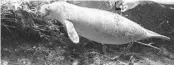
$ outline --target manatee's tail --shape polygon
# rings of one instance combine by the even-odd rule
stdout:
[[[166,36],[156,33],[152,31],[146,29],[146,33],[149,38],[160,38],[166,40],[170,40],[170,38]]]

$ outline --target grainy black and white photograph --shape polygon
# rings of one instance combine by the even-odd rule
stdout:
[[[1,61],[1,65],[174,65],[174,0],[1,0]]]

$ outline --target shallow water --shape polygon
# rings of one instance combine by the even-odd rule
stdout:
[[[54,38],[47,37],[51,39],[46,41],[46,40],[40,37],[37,33],[37,31],[30,30],[22,30],[21,27],[15,28],[8,28],[12,31],[10,32],[8,31],[6,27],[2,26],[2,39],[1,37],[2,43],[2,52],[1,50],[2,58],[1,65],[49,65],[47,64],[54,65],[71,65],[71,64],[76,62],[76,63],[80,62],[81,64],[79,65],[87,65],[92,64],[90,65],[109,64],[113,65],[120,64],[128,64],[130,60],[128,59],[131,54],[131,53],[136,55],[136,58],[134,58],[138,61],[133,64],[138,65],[173,65],[174,63],[174,10],[174,5],[160,5],[156,3],[154,3],[150,4],[140,5],[135,8],[125,12],[121,15],[123,16],[134,21],[135,22],[148,29],[163,35],[165,35],[171,38],[171,40],[170,41],[166,41],[159,39],[154,39],[142,40],[142,42],[148,43],[152,42],[156,44],[153,45],[156,46],[162,49],[162,51],[159,51],[150,47],[145,46],[137,44],[135,44],[131,47],[129,52],[124,56],[119,59],[117,59],[121,61],[112,60],[104,56],[109,56],[111,57],[119,55],[119,54],[126,45],[104,45],[108,47],[107,52],[108,50],[108,54],[103,54],[102,50],[101,50],[103,45],[102,45],[98,43],[87,40],[83,38],[80,39],[82,43],[86,45],[74,45],[67,37],[65,30],[60,29],[61,32],[64,33],[63,38],[55,41]],[[72,3],[81,6],[92,8],[96,8],[105,10],[121,14],[119,12],[115,10],[114,5],[110,5],[109,2],[103,1],[97,2],[91,1],[85,2],[79,1],[81,2],[75,2],[71,1],[70,3]],[[47,28],[45,32],[48,34],[46,35],[55,36],[60,33],[55,33],[55,30],[47,30]],[[66,45],[71,45],[67,47]],[[82,61],[77,61],[79,60],[84,60]],[[15,25],[13,24],[8,24],[11,25]],[[15,36],[12,35],[14,34]],[[72,49],[77,49],[75,50]]]

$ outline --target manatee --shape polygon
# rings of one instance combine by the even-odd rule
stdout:
[[[62,23],[66,29],[69,37],[71,41],[75,43],[79,43],[79,36],[81,36],[90,40],[104,44],[117,44],[115,45],[125,44],[136,41],[151,38],[159,38],[167,40],[171,39],[170,38],[166,36],[156,33],[145,28],[141,26],[133,21],[118,14],[103,10],[92,8],[83,7],[72,4],[65,2],[59,1],[50,4],[46,4],[42,6],[39,12],[46,20],[53,20],[55,19]]]

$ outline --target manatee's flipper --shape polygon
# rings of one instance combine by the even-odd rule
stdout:
[[[67,20],[65,20],[64,23],[69,37],[73,43],[79,43],[79,37],[73,25],[73,23]]]

